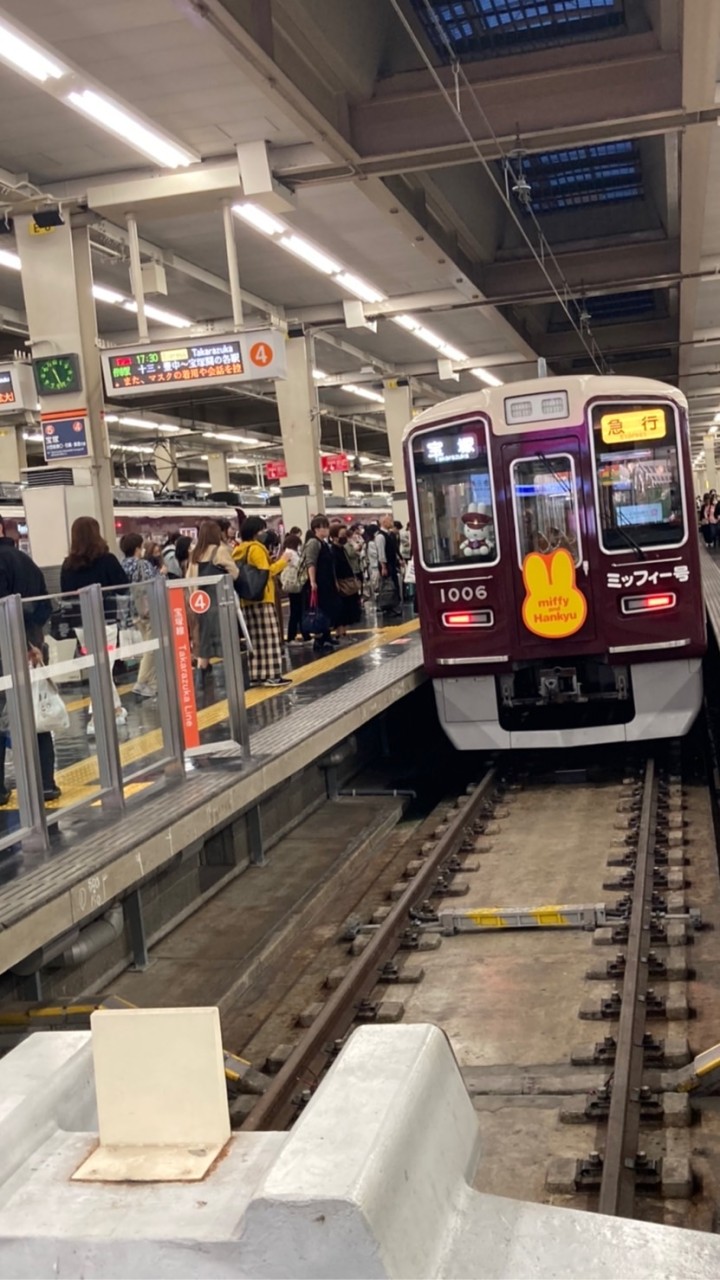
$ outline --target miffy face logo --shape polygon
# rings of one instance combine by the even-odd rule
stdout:
[[[522,609],[523,621],[528,630],[543,638],[560,638],[572,636],[582,627],[587,616],[587,600],[576,585],[574,560],[566,549],[560,547],[547,556],[534,552],[527,555],[523,563],[523,578],[526,594]]]

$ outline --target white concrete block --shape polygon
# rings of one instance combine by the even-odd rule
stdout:
[[[99,1120],[99,1147],[73,1176],[81,1180],[193,1180],[203,1176],[231,1136],[218,1008],[208,1008],[99,1010],[91,1015],[92,1044]]]
[[[354,1033],[305,1113],[301,1116],[247,1211],[241,1240],[245,1263],[260,1276],[333,1277],[433,1276],[446,1232],[467,1179],[472,1177],[478,1154],[478,1122],[446,1036],[431,1025],[365,1026]],[[273,1258],[268,1259],[268,1240],[273,1240]]]
[[[94,1083],[89,1032],[35,1032],[0,1061],[0,1186],[57,1130],[79,1130],[95,1128],[97,1122]]]

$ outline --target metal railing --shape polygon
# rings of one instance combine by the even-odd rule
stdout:
[[[46,598],[53,602],[49,641],[53,659],[42,667],[29,665],[28,618],[37,602],[12,595],[0,600],[0,713],[5,712],[13,758],[19,825],[0,834],[0,850],[19,844],[29,850],[49,849],[49,827],[69,813],[97,803],[108,816],[123,811],[127,785],[153,775],[176,781],[185,777],[187,760],[194,754],[185,730],[187,717],[194,721],[197,743],[203,730],[195,699],[194,674],[190,662],[191,613],[187,598],[200,590],[209,597],[208,611],[215,610],[220,649],[216,663],[224,678],[224,695],[213,702],[213,741],[199,748],[205,753],[226,750],[228,741],[238,745],[243,764],[251,758],[240,641],[239,603],[231,580],[226,574],[200,579],[167,580],[163,577],[117,589],[91,585],[75,593]],[[78,729],[79,719],[69,731],[58,729],[54,734],[56,749],[68,732],[73,764],[90,761],[83,795],[50,810],[45,808],[38,734],[32,686],[45,679],[61,685],[70,680],[87,680],[89,699],[74,705],[88,710],[94,729],[95,756],[78,749],[87,733]],[[139,728],[146,740],[135,746],[121,726],[122,705],[113,680],[114,662],[132,663],[150,654],[156,710],[148,735],[146,723]],[[73,657],[63,656],[60,635],[73,642]],[[217,724],[227,720],[227,736],[217,735]]]

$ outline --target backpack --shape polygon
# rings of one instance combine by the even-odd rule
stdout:
[[[290,564],[286,565],[281,574],[280,579],[283,590],[288,594],[297,594],[302,591],[308,577],[307,567],[304,560],[302,553],[296,565]]]

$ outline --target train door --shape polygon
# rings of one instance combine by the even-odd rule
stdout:
[[[569,653],[596,639],[597,629],[589,571],[588,529],[595,525],[588,517],[580,467],[580,444],[577,436],[564,434],[545,440],[502,446],[503,473],[508,501],[519,650],[530,658],[540,656],[552,646],[554,652]]]

